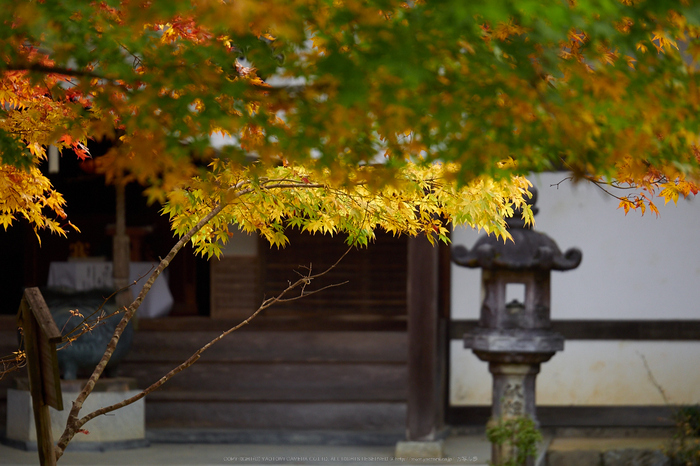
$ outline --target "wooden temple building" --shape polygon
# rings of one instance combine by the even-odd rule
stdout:
[[[431,438],[441,433],[446,399],[446,320],[448,315],[449,247],[433,247],[425,240],[380,234],[369,248],[352,250],[332,272],[312,284],[312,288],[343,283],[306,298],[275,305],[205,353],[201,360],[146,398],[146,427],[152,429],[194,429],[255,431],[354,432],[402,438],[408,425],[412,438]],[[251,315],[265,298],[276,294],[310,267],[318,273],[337,261],[347,249],[342,238],[290,232],[290,245],[283,249],[271,248],[263,239],[237,234],[221,259],[208,261],[196,257],[189,247],[179,253],[167,271],[167,286],[172,297],[165,315],[138,317],[130,354],[119,364],[118,376],[135,378],[142,389],[155,381],[217,335]],[[41,246],[32,230],[20,223],[0,234],[0,248],[4,265],[1,269],[0,351],[5,355],[17,350],[16,315],[23,288],[31,286],[45,287],[51,284],[50,270],[53,266],[86,263],[99,264],[111,261],[111,237],[115,230],[114,191],[85,166],[62,159],[61,174],[51,181],[67,197],[69,219],[81,228],[81,233],[71,232],[67,239],[42,235]],[[131,242],[131,262],[146,263],[166,254],[174,241],[167,222],[154,207],[147,206],[137,186],[127,186],[127,229]],[[0,381],[0,416],[5,419],[5,388],[13,385],[11,375]]]
[[[476,325],[476,318],[455,318],[449,246],[432,247],[424,238],[409,238],[380,234],[368,249],[354,250],[315,287],[348,282],[304,299],[277,304],[206,352],[194,366],[181,373],[146,399],[146,428],[166,432],[323,433],[327,441],[341,441],[348,432],[365,441],[431,440],[443,435],[446,426],[483,426],[490,415],[489,401],[467,391],[450,395],[454,352],[463,335]],[[248,317],[265,297],[270,297],[298,278],[299,266],[319,271],[334,263],[345,251],[344,238],[292,233],[290,246],[279,250],[254,237],[237,235],[220,260],[205,261],[186,249],[180,252],[168,269],[166,285],[170,299],[166,312],[139,317],[130,352],[117,369],[120,376],[135,378],[141,388],[151,384],[214,337]],[[100,178],[68,157],[61,160],[61,173],[51,180],[67,198],[69,219],[83,230],[63,238],[43,234],[41,247],[32,230],[20,223],[0,233],[0,353],[5,355],[17,350],[16,314],[24,287],[47,287],[52,263],[110,262],[115,219],[115,194]],[[558,380],[562,387],[578,373],[576,364],[589,374],[591,390],[596,390],[595,367],[613,367],[610,349],[624,351],[627,343],[668,342],[682,355],[697,354],[700,324],[689,308],[675,307],[668,319],[657,310],[620,310],[592,317],[575,313],[574,305],[567,315],[558,307],[553,314],[553,329],[563,334],[571,348],[553,361],[580,358],[563,369]],[[625,380],[619,380],[621,398],[608,401],[611,391],[584,398],[582,384],[568,392],[553,385],[537,411],[543,426],[670,426],[669,407],[649,396],[637,404],[625,391]],[[167,220],[159,215],[157,206],[147,206],[138,186],[127,186],[127,231],[131,240],[131,261],[145,264],[167,253],[174,241]],[[603,278],[603,267],[594,267],[597,251],[583,243],[596,232],[581,225],[572,244],[584,250],[581,284],[567,285],[580,301],[596,296],[601,285],[621,277]],[[6,406],[5,389],[13,384],[13,375],[0,380],[0,418],[5,419]],[[575,353],[581,342],[600,349],[600,361],[586,362],[586,352]],[[469,374],[461,374],[456,389],[470,384]],[[465,298],[479,302],[478,290]],[[687,262],[688,255],[679,254],[678,264]],[[680,370],[681,378],[698,372]],[[603,262],[616,251],[599,256]],[[685,216],[684,225],[698,216]],[[689,294],[699,287],[683,287]],[[566,235],[548,231],[561,240]],[[608,243],[610,234],[599,234]],[[652,242],[640,237],[647,248]]]

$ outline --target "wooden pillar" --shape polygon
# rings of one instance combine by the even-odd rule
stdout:
[[[445,367],[444,322],[439,313],[440,291],[439,277],[440,261],[440,247],[431,245],[425,236],[408,239],[408,271],[407,288],[408,326],[408,384],[407,441],[434,441],[438,439],[444,426],[444,405]]]
[[[127,288],[130,282],[129,277],[130,243],[129,237],[126,233],[126,215],[125,184],[120,180],[115,184],[116,194],[115,234],[113,238],[113,275],[114,285],[117,290],[124,290],[117,295],[116,302],[118,307],[128,307],[134,298],[130,288]]]

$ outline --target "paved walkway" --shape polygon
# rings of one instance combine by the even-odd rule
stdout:
[[[449,436],[444,443],[444,457],[440,459],[394,459],[394,446],[341,446],[307,445],[261,445],[239,444],[187,444],[153,443],[147,448],[101,452],[67,452],[59,461],[58,465],[111,465],[115,466],[140,465],[227,465],[248,466],[270,464],[323,465],[365,465],[416,464],[428,465],[435,464],[455,464],[486,465],[490,457],[490,445],[484,436]],[[0,465],[38,465],[38,454],[0,445]]]
[[[149,447],[101,452],[83,452],[69,451],[59,460],[59,465],[123,466],[136,465],[226,465],[247,466],[276,464],[289,465],[351,465],[355,466],[366,465],[487,465],[490,458],[490,445],[484,435],[472,435],[452,434],[443,443],[444,458],[394,458],[395,447],[391,445],[327,445],[208,443],[167,443],[152,441]],[[662,448],[667,444],[669,437],[630,436],[609,438],[577,437],[546,438],[543,447],[549,451],[547,465],[552,466],[627,466],[631,464],[658,465],[668,465],[667,460],[662,453]],[[38,454],[0,444],[0,465],[38,465]],[[543,466],[545,459],[543,453],[537,464]]]

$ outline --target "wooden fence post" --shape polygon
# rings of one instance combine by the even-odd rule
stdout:
[[[49,406],[61,411],[63,407],[56,345],[61,339],[61,335],[38,288],[33,287],[25,289],[18,315],[18,322],[22,330],[28,370],[31,395],[37,434],[37,446],[41,465],[56,466]]]

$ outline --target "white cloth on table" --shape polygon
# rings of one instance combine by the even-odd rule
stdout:
[[[66,288],[78,291],[84,291],[103,288],[113,288],[113,269],[112,262],[100,261],[73,261],[69,262],[51,262],[47,285],[51,287]],[[151,289],[144,299],[137,312],[138,316],[144,318],[154,318],[168,315],[172,309],[174,300],[168,286],[166,270],[154,283]],[[129,283],[137,282],[131,289],[135,297],[141,290],[152,270],[156,268],[159,263],[151,262],[130,262],[129,273]]]

